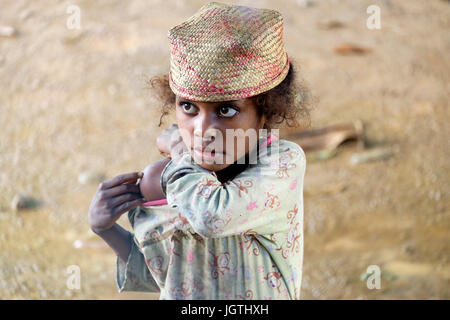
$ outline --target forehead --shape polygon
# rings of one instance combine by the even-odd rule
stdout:
[[[176,95],[176,100],[179,101],[187,102],[198,105],[209,106],[216,106],[228,103],[236,104],[241,105],[249,105],[253,103],[253,100],[249,98],[238,99],[234,100],[220,101],[214,102],[210,102],[196,101],[181,97],[181,96]]]

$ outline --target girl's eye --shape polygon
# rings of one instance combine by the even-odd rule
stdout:
[[[236,108],[228,106],[223,106],[219,108],[219,112],[221,116],[225,117],[229,117],[230,118],[240,112],[236,109]]]
[[[219,109],[219,115],[222,117],[230,118],[240,112],[235,108],[231,106],[221,106]],[[193,105],[191,103],[185,102],[181,102],[180,105],[184,113],[190,114],[194,114],[197,112],[197,108]]]
[[[190,114],[192,114],[196,112],[195,108],[192,104],[188,103],[181,103],[181,106],[184,112]]]

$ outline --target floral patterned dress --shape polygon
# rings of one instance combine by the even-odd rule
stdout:
[[[128,212],[128,218],[133,228],[131,252],[126,263],[117,257],[117,285],[119,291],[137,291],[160,292],[160,299],[299,299],[302,275],[303,245],[303,184],[306,165],[305,154],[299,145],[288,140],[274,139],[269,143],[261,138],[258,144],[266,146],[259,150],[256,163],[250,163],[246,169],[227,182],[221,183],[214,172],[196,165],[189,153],[184,153],[179,162],[170,161],[162,171],[160,183],[168,202],[164,205],[136,207]]]

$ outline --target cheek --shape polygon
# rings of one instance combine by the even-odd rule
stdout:
[[[246,154],[252,150],[256,145],[258,141],[259,131],[258,133],[258,128],[254,127],[250,127],[252,128],[245,128],[244,130],[246,133],[237,136],[234,141],[234,151],[238,158]]]
[[[175,113],[178,126],[180,127],[180,123],[181,125],[184,121],[183,113],[181,111],[179,107],[175,106],[175,111],[176,111]]]
[[[188,148],[190,148],[191,144],[191,130],[188,119],[186,119],[186,115],[181,111],[177,107],[176,109],[176,117],[178,128],[179,128],[179,132],[183,140],[183,141]]]
[[[189,130],[185,127],[180,127],[180,124],[179,127],[179,132],[183,140],[183,141],[188,149],[192,148],[191,147],[191,144],[192,138]]]

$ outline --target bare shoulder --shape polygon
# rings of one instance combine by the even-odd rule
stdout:
[[[140,189],[141,193],[145,198],[145,199],[149,201],[158,200],[164,198],[164,194],[161,189],[160,184],[160,180],[161,174],[165,166],[170,162],[171,158],[165,158],[149,164],[143,171],[144,175],[140,182]]]

